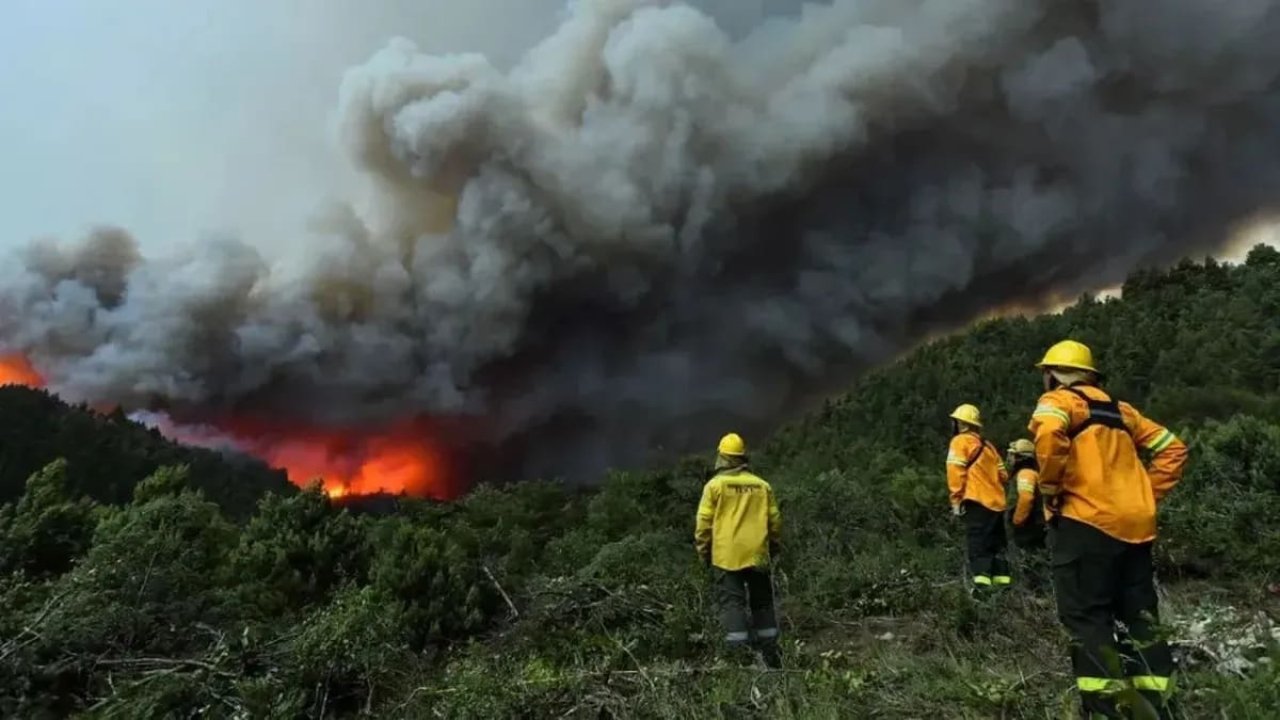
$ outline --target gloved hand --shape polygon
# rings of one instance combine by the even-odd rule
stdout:
[[[1060,514],[1061,506],[1061,495],[1048,495],[1044,496],[1044,505],[1054,517]]]
[[[951,506],[952,516],[955,517],[959,517],[963,516],[964,512],[963,505],[961,504],[954,504]]]

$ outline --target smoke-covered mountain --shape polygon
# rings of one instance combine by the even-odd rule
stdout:
[[[1224,246],[1239,226],[1276,209],[1280,178],[1280,0],[1134,0],[1123,3],[1053,0],[835,0],[730,33],[693,5],[626,0],[585,0],[572,5],[559,29],[508,70],[479,55],[430,55],[399,39],[345,76],[339,97],[339,145],[367,181],[365,195],[324,211],[311,227],[308,257],[282,276],[246,242],[206,242],[172,257],[143,259],[125,231],[102,229],[75,246],[32,245],[0,270],[0,347],[29,358],[54,389],[72,399],[165,411],[180,419],[238,428],[236,417],[363,429],[426,416],[447,435],[465,417],[465,434],[449,441],[479,448],[500,468],[589,478],[603,468],[704,445],[729,428],[759,431],[928,335],[1014,303],[1033,304],[1112,284],[1133,269]]]

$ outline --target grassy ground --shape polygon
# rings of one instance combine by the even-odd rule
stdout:
[[[515,638],[482,647],[452,665],[448,678],[420,691],[402,710],[412,716],[473,718],[503,716],[553,717],[718,718],[1074,718],[1076,701],[1062,634],[1048,590],[1019,587],[985,599],[970,599],[959,579],[916,588],[924,597],[919,610],[902,614],[817,616],[789,611],[786,575],[778,577],[787,668],[777,673],[743,656],[710,656],[702,662],[641,661],[621,644],[612,652],[594,653],[585,647],[575,658],[537,658]],[[1184,710],[1188,718],[1272,718],[1280,702],[1280,676],[1273,667],[1259,671],[1253,664],[1267,662],[1267,643],[1257,631],[1268,628],[1280,640],[1276,603],[1254,588],[1226,588],[1191,582],[1162,588],[1164,615],[1176,641],[1184,671],[1180,677]]]

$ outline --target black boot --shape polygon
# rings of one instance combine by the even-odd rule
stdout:
[[[779,645],[775,642],[766,642],[761,644],[760,651],[763,660],[766,666],[771,669],[782,669],[782,658]]]

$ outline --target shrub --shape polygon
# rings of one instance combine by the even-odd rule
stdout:
[[[25,492],[17,504],[0,507],[0,573],[23,573],[33,577],[45,577],[61,575],[71,568],[73,562],[83,556],[90,546],[97,519],[96,505],[88,499],[73,499],[68,495],[65,460],[57,460],[28,478]]]
[[[237,597],[249,607],[245,608],[258,618],[271,618],[304,611],[312,605],[326,599],[331,591],[343,584],[364,582],[368,573],[369,551],[365,526],[346,511],[334,507],[319,487],[285,497],[273,494],[264,497],[257,512],[242,531],[231,564]]]
[[[1191,446],[1193,460],[1182,483],[1174,490],[1162,511],[1162,540],[1155,546],[1168,570],[1226,578],[1274,571],[1276,557],[1280,557],[1280,426],[1249,417],[1238,417],[1224,423],[1211,423],[1194,437]]]

